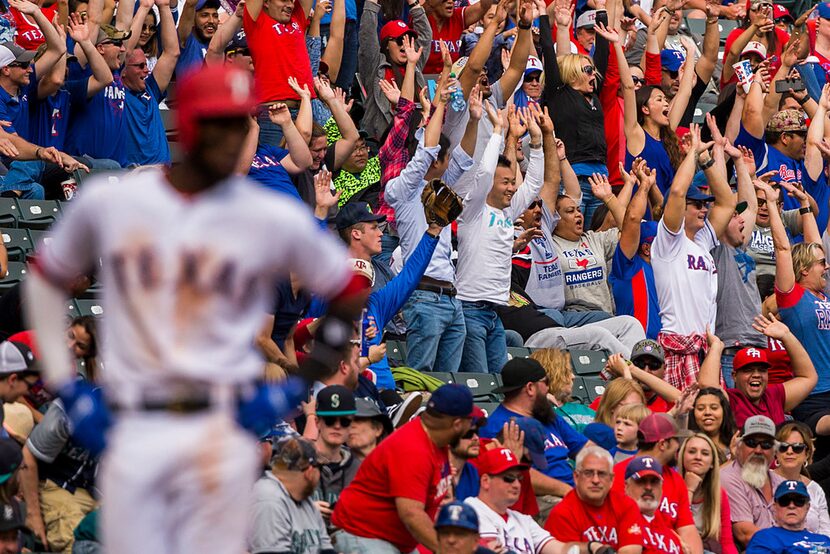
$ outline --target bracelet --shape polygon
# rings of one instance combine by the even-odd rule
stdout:
[[[537,150],[541,148],[542,146],[542,144],[536,144],[530,143],[529,146],[530,149]]]
[[[41,160],[40,153],[42,149],[41,147],[37,147],[35,151],[35,156],[36,160]]]
[[[805,95],[801,100],[797,99],[796,99],[799,104],[803,106],[805,104],[810,100],[810,96],[809,95]]]
[[[709,160],[703,163],[699,163],[699,167],[701,170],[705,170],[713,166],[714,164],[714,158],[710,156]]]
[[[565,157],[559,158],[560,163],[561,162],[567,160],[567,156],[563,156]]]
[[[799,208],[799,214],[804,215],[811,213],[812,213],[812,208],[809,206],[805,207],[803,207]]]
[[[530,23],[524,24],[520,22],[517,25],[519,29],[523,30],[527,30],[531,28],[532,26],[532,24]]]

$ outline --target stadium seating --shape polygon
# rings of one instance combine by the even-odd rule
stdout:
[[[588,401],[587,403],[593,402],[597,398],[601,396],[605,391],[605,381],[604,381],[598,377],[584,377],[583,379]]]
[[[19,283],[23,281],[28,271],[26,264],[22,262],[8,262],[8,272],[5,278],[0,281],[0,296],[9,290]]]
[[[0,228],[0,234],[2,235],[3,243],[7,251],[9,260],[22,262],[26,260],[26,255],[34,249],[34,244],[27,230],[14,228]]]
[[[386,342],[387,348],[387,356],[390,367],[401,367],[405,366],[406,356],[406,343],[401,341],[394,341],[390,340]]]
[[[529,357],[532,351],[530,348],[524,347],[507,347],[508,359],[519,358],[524,358]]]
[[[60,206],[57,201],[47,200],[31,200],[17,199],[16,201],[18,208],[18,227],[23,227],[28,229],[43,230],[47,229],[60,216]]]
[[[100,300],[80,299],[76,299],[75,302],[77,309],[77,315],[81,316],[88,315],[96,317],[102,317],[104,314],[104,310],[101,304]]]
[[[455,373],[451,375],[455,383],[466,385],[471,391],[475,400],[483,400],[497,401],[501,399],[501,395],[492,391],[501,385],[500,375],[487,373]]]
[[[599,376],[607,361],[607,353],[604,351],[580,350],[571,350],[570,353],[572,364],[574,374],[578,376]]]
[[[0,226],[7,227],[18,227],[18,219],[19,211],[15,199],[11,198],[0,197]]]

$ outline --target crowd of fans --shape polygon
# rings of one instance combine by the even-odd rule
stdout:
[[[7,0],[0,13],[0,197],[24,200],[61,200],[67,210],[89,174],[176,163],[177,142],[194,145],[193,128],[174,124],[189,99],[177,94],[176,80],[204,64],[231,64],[253,74],[260,106],[251,116],[238,172],[315,216],[322,228],[339,235],[372,291],[343,361],[310,384],[308,402],[260,438],[261,466],[249,518],[249,553],[450,553],[622,554],[816,554],[830,548],[830,285],[827,281],[830,207],[830,2],[791,11],[767,0],[720,4],[714,0],[325,0]],[[0,552],[100,552],[97,517],[107,503],[96,491],[97,458],[74,441],[63,404],[43,386],[35,337],[24,317],[19,284],[0,297],[0,398],[4,407],[0,443]],[[300,371],[328,306],[296,277],[275,285],[274,307],[251,344],[265,359],[264,378],[277,381]],[[67,347],[78,362],[79,378],[93,382],[106,370],[93,317],[81,316],[67,326]],[[604,351],[604,392],[591,405],[575,397],[571,349]],[[426,217],[422,191],[439,179],[464,201],[456,221],[446,226]],[[433,374],[499,374],[487,413],[464,382],[441,385]],[[508,356],[508,347],[529,347],[530,357]],[[91,276],[75,284],[76,295],[95,284]],[[386,349],[390,339],[402,346],[403,360]],[[9,259],[0,242],[0,273],[5,275]]]

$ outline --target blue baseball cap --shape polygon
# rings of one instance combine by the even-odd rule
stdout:
[[[640,244],[653,242],[657,232],[658,226],[657,222],[653,221],[643,221],[640,225]]]
[[[687,191],[686,196],[686,200],[702,201],[707,202],[711,202],[715,200],[715,197],[710,195],[704,194],[696,185],[691,185]]]
[[[805,497],[809,499],[810,497],[809,493],[805,485],[802,481],[788,480],[779,484],[775,491],[774,499],[777,500],[786,495],[797,495]]]
[[[679,50],[669,49],[663,49],[661,52],[661,61],[662,69],[669,71],[678,71],[681,66],[685,61],[685,53]]]
[[[456,384],[444,384],[433,392],[427,404],[427,408],[440,414],[455,417],[473,417],[473,410],[474,406],[472,393],[466,385]]]
[[[545,429],[539,421],[533,418],[527,417],[516,418],[515,422],[525,434],[524,446],[528,449],[529,455],[534,468],[542,470],[547,469],[548,465],[545,455],[545,437],[546,433]]]
[[[818,14],[820,18],[830,19],[830,3],[821,2],[823,3],[818,4],[818,9],[817,7]]]
[[[587,438],[596,444],[609,451],[617,445],[613,429],[609,426],[605,424],[597,422],[593,423],[589,424],[583,429],[582,434]]]
[[[474,509],[469,505],[456,500],[445,505],[440,510],[434,526],[437,529],[448,527],[453,527],[478,532],[479,528],[479,524],[477,515]]]
[[[631,460],[626,468],[625,475],[626,479],[632,478],[638,480],[646,476],[651,475],[660,478],[662,481],[662,473],[663,469],[661,464],[657,460],[650,456],[640,456]]]
[[[698,170],[695,174],[693,178],[692,185],[698,187],[708,187],[708,181],[703,170]]]
[[[195,11],[197,12],[207,8],[219,9],[220,5],[219,0],[198,0],[198,1],[195,7]]]
[[[373,213],[370,205],[365,202],[351,202],[344,205],[337,214],[335,220],[335,225],[338,230],[345,229],[359,223],[386,221],[386,216]]]

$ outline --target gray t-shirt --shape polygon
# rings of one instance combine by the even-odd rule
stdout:
[[[47,463],[52,463],[67,444],[70,437],[67,418],[61,401],[57,398],[49,407],[41,422],[34,427],[27,441],[28,448],[38,460]]]
[[[747,253],[756,261],[757,275],[775,275],[775,257],[772,236],[770,227],[761,227],[756,224],[752,233],[752,237],[748,247]],[[799,230],[800,216],[797,209],[783,211],[782,218],[785,228],[792,236],[799,234]]]
[[[300,502],[296,502],[272,472],[268,471],[254,484],[254,500],[250,511],[251,533],[249,540],[249,551],[253,554],[269,552],[290,552],[294,554],[316,554],[333,548],[322,517],[312,500],[308,498]]]
[[[553,242],[565,276],[565,301],[566,309],[573,306],[580,306],[613,314],[614,310],[613,302],[607,280],[614,251],[619,241],[619,229],[615,228],[600,232],[589,231],[581,236],[578,241],[570,241],[553,234]]]
[[[722,242],[711,251],[718,274],[716,333],[722,340],[726,347],[741,346],[754,346],[765,348],[767,344],[765,336],[752,328],[753,318],[761,312],[761,303],[756,281],[757,275],[755,261],[743,247],[737,248]]]
[[[462,110],[457,112],[450,109],[447,110],[445,122],[443,128],[443,132],[450,141],[450,151],[460,144],[469,121],[469,104]],[[488,117],[485,108],[483,115],[479,121],[474,158],[479,159],[493,131],[493,126]],[[485,100],[491,104],[496,110],[503,109],[505,105],[505,100],[500,81],[497,81],[490,86],[491,96]]]

